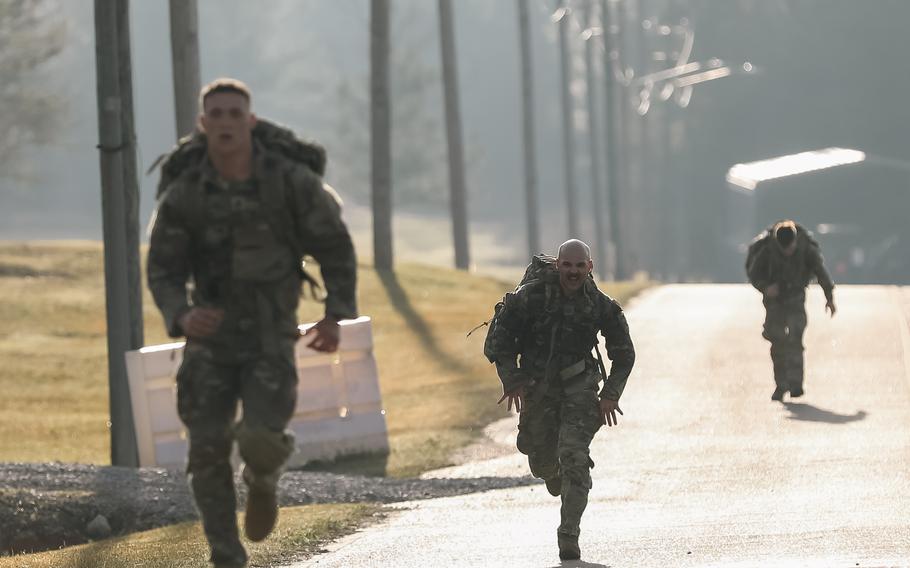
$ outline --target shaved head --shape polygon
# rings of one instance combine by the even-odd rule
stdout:
[[[591,259],[590,247],[582,241],[576,239],[572,239],[565,242],[559,247],[557,259],[557,268],[561,285],[564,292],[568,294],[573,294],[582,288],[594,265]]]
[[[574,256],[579,254],[583,255],[585,260],[591,260],[591,254],[590,247],[582,241],[577,239],[571,239],[564,242],[558,249],[557,258],[562,258],[565,256],[570,254]]]

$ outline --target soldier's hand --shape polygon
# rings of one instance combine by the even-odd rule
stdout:
[[[511,411],[514,402],[515,410],[520,413],[523,407],[525,392],[524,386],[521,386],[513,390],[504,393],[497,403],[497,404],[501,404],[504,400],[508,399],[508,405],[507,410]]]
[[[837,310],[833,299],[826,301],[826,303],[825,308],[827,312],[830,312],[830,317],[834,316]]]
[[[779,294],[779,288],[778,284],[774,283],[766,287],[764,291],[764,295],[769,298],[776,298]]]
[[[178,320],[178,324],[187,338],[203,338],[213,335],[219,327],[224,317],[224,310],[220,308],[214,308],[197,306],[192,308],[181,316]]]
[[[601,399],[600,404],[601,418],[602,424],[605,424],[611,427],[618,424],[616,413],[617,411],[620,415],[624,414],[618,405],[618,401],[606,399]]]
[[[340,327],[336,318],[327,315],[314,326],[307,330],[304,336],[310,336],[314,334],[316,335],[306,346],[316,351],[330,353],[335,352],[338,348],[340,337]]]

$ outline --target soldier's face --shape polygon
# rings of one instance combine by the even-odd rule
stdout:
[[[577,249],[571,249],[563,252],[557,260],[557,267],[559,274],[560,283],[565,291],[571,293],[580,289],[593,268],[593,262],[587,256],[583,250]]]
[[[205,100],[203,113],[200,117],[200,125],[207,136],[211,151],[222,154],[229,154],[249,146],[250,142],[251,132],[256,120],[254,115],[250,112],[249,103],[242,94],[230,92],[211,93]]]

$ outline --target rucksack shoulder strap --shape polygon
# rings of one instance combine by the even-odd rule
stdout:
[[[303,244],[299,241],[296,224],[288,198],[291,183],[289,176],[294,164],[289,163],[285,157],[258,145],[257,151],[261,153],[257,163],[260,198],[270,224],[274,229],[277,237],[284,240],[300,262],[299,271],[301,277],[310,290],[311,296],[315,299],[323,299],[322,294],[316,291],[321,290],[320,284],[303,268]]]

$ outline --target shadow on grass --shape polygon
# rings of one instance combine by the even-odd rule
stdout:
[[[868,413],[861,410],[851,415],[841,414],[831,411],[822,409],[806,403],[783,402],[784,406],[792,413],[787,418],[791,420],[818,422],[833,424],[843,424],[865,419]]]
[[[406,292],[399,282],[394,272],[389,270],[376,270],[381,282],[393,307],[402,315],[409,326],[417,335],[424,348],[437,360],[443,365],[462,373],[469,372],[470,368],[463,362],[441,349],[426,321],[417,311],[412,304]]]

